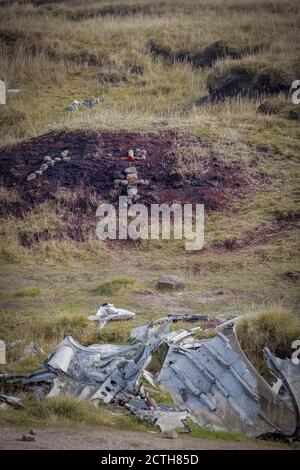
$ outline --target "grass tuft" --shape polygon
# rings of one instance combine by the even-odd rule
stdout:
[[[292,346],[293,341],[300,338],[300,319],[298,315],[287,310],[279,306],[275,306],[266,309],[256,314],[241,319],[236,325],[237,335],[240,342],[241,346],[249,359],[256,369],[263,375],[269,377],[268,369],[262,352],[264,347],[268,347],[275,355],[281,358],[291,357],[293,351]]]
[[[35,288],[23,288],[16,291],[15,294],[16,297],[37,297],[41,295],[42,291],[40,288],[39,288],[33,287]]]
[[[95,292],[101,295],[106,296],[110,296],[119,293],[124,289],[132,287],[135,283],[135,280],[131,278],[125,276],[117,278],[111,279],[110,279],[104,282],[97,287],[98,288],[93,289],[93,292]]]

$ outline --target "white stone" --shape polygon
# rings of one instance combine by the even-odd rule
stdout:
[[[133,174],[133,173],[137,174],[137,170],[136,167],[132,166],[133,167],[129,167],[125,169],[125,173],[126,175],[129,174]]]
[[[159,289],[167,289],[180,290],[185,288],[186,284],[185,279],[177,276],[175,275],[164,275],[159,278],[157,285]]]
[[[27,180],[27,181],[31,181],[35,179],[36,179],[36,174],[34,173],[32,173],[28,175]]]
[[[128,186],[127,189],[127,194],[129,198],[131,198],[135,197],[138,193],[138,191],[136,187]]]

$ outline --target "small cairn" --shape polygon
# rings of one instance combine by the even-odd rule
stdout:
[[[148,180],[139,180],[137,168],[135,166],[131,166],[131,162],[135,160],[146,160],[146,150],[136,149],[135,153],[132,149],[128,151],[128,157],[125,159],[130,162],[130,166],[126,168],[122,174],[118,174],[116,179],[114,181],[114,189],[110,191],[110,197],[114,199],[115,198],[121,195],[127,195],[128,199],[127,198],[128,205],[132,205],[135,202],[140,198],[138,187],[138,185],[145,185],[145,186],[150,184]]]

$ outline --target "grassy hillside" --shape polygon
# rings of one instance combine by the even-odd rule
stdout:
[[[299,268],[297,226],[299,211],[299,122],[289,110],[297,110],[285,88],[300,76],[298,28],[299,2],[292,0],[209,0],[51,1],[0,1],[0,77],[9,86],[25,89],[20,94],[8,94],[8,104],[0,107],[0,155],[6,146],[49,132],[94,130],[114,132],[116,142],[120,131],[148,133],[169,132],[192,134],[201,140],[201,145],[184,144],[175,155],[174,172],[180,175],[183,194],[191,176],[197,176],[214,162],[241,178],[238,194],[229,193],[225,207],[207,211],[205,221],[206,248],[199,252],[186,252],[182,241],[150,241],[125,245],[100,243],[95,236],[95,217],[84,230],[84,235],[79,241],[70,230],[70,214],[87,213],[80,201],[86,198],[79,187],[61,187],[49,200],[35,201],[24,209],[24,200],[28,195],[19,181],[19,173],[10,169],[10,184],[1,185],[1,314],[0,337],[8,341],[17,339],[36,340],[48,352],[68,333],[84,344],[102,341],[125,341],[132,327],[172,311],[191,311],[213,315],[221,313],[233,315],[253,311],[280,308],[282,312],[295,311],[299,300]],[[94,324],[87,321],[87,315],[94,313],[100,302],[109,301],[138,313],[137,319],[132,322],[107,325],[102,333],[96,332]],[[156,281],[163,272],[184,275],[189,280],[186,292],[176,294],[160,293],[156,288]],[[203,98],[229,81],[238,69],[239,76],[247,77],[247,88],[237,95],[204,102]],[[65,109],[72,100],[100,97],[100,105],[92,110],[69,112]],[[260,114],[256,109],[264,102],[280,104],[280,113]],[[31,358],[21,364],[9,364],[9,369],[31,370],[40,358]],[[258,88],[266,74],[277,90]],[[89,194],[91,214],[103,196]]]

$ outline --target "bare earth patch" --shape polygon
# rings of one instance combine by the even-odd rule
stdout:
[[[170,439],[162,438],[160,434],[154,432],[142,433],[138,433],[130,431],[110,430],[99,430],[89,429],[77,431],[71,430],[57,429],[37,430],[35,438],[35,442],[24,442],[20,440],[26,430],[18,428],[1,428],[0,449],[21,449],[44,450],[48,449],[69,450],[118,450],[149,449],[154,450],[158,449],[175,450],[210,450],[214,449],[227,450],[252,450],[269,449],[273,446],[269,443],[257,441],[254,442],[226,441],[219,439],[202,439],[190,437],[182,437],[180,436],[176,439]],[[276,449],[287,449],[287,447],[276,445]]]
[[[224,208],[233,197],[245,194],[245,189],[248,178],[240,170],[222,162],[207,143],[192,135],[172,132],[144,134],[133,133],[67,132],[49,133],[1,151],[0,166],[2,183],[7,187],[13,187],[22,193],[22,209],[51,198],[57,190],[62,188],[74,190],[84,186],[89,192],[106,199],[113,188],[114,180],[129,164],[121,159],[129,149],[141,148],[147,150],[147,159],[145,164],[137,163],[140,179],[149,180],[150,186],[140,191],[142,203],[203,203],[206,210],[218,210]],[[206,165],[203,172],[188,177],[181,177],[177,167],[176,152],[179,148],[187,148],[186,153],[191,145],[204,149]],[[67,163],[59,163],[33,181],[26,182],[27,176],[39,168],[44,156],[56,157],[67,148],[73,160]]]

